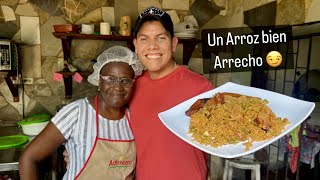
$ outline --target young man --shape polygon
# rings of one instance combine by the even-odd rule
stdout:
[[[210,82],[203,77],[183,67],[176,64],[173,57],[178,41],[177,37],[174,37],[172,20],[168,14],[158,8],[150,7],[143,11],[137,19],[135,29],[135,34],[134,45],[139,58],[143,64],[147,69],[136,82],[133,96],[130,103],[131,124],[137,147],[137,155],[136,180],[203,180],[207,178],[208,172],[206,164],[208,156],[203,152],[185,142],[168,130],[162,123],[157,114],[168,109],[194,96],[209,90],[213,88]],[[177,121],[180,119],[172,119]]]

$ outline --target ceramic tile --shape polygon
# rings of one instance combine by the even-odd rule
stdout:
[[[57,56],[61,50],[62,49],[61,40],[62,39],[57,38],[52,35],[53,30],[54,32],[53,25],[56,24],[65,24],[67,23],[63,17],[57,17],[51,16],[45,23],[41,25],[41,29],[40,33],[41,37],[41,42],[47,42],[41,44],[41,55],[44,56]]]
[[[84,16],[82,16],[78,21],[77,20],[75,24],[80,24],[89,23],[96,22],[100,22],[102,21],[102,17],[101,8],[99,8],[97,9],[93,11],[92,11]]]
[[[275,23],[277,6],[276,2],[271,2],[255,8],[244,12],[244,23],[251,27],[252,26],[273,26]]]
[[[80,58],[83,59],[91,59],[95,58],[96,54],[97,54],[97,50],[99,46],[99,42],[103,40],[91,40],[75,39],[77,40],[73,40],[73,41],[71,49],[71,53],[72,59]]]
[[[37,102],[36,108],[38,109],[39,107],[42,108],[42,111],[47,111],[51,114],[56,114],[57,108],[57,107],[61,105],[60,99],[53,95],[50,97],[35,97],[35,99]]]
[[[65,2],[63,6],[62,7],[63,10],[67,21],[71,23],[74,23],[82,17],[84,13],[88,10],[88,6],[82,2],[80,2],[76,0],[66,0],[63,2]]]
[[[275,76],[276,79],[275,80],[282,83],[282,86],[284,81],[285,81],[285,76],[286,70],[282,69],[278,69],[280,70],[276,70],[276,75],[275,73],[276,78]]]
[[[176,1],[168,0],[162,0],[162,8],[165,9],[170,9],[185,10],[189,10],[189,0],[174,0]]]
[[[20,0],[19,3],[19,4],[23,4],[28,2],[28,0]]]
[[[308,12],[306,12],[305,22],[309,22],[320,21],[319,11],[320,7],[320,1],[318,0],[313,0],[313,2],[311,4],[309,10],[308,8]]]
[[[226,83],[231,81],[231,74],[229,73],[220,73],[216,76],[218,76],[217,81],[217,83],[219,86]]]
[[[294,81],[295,74],[295,70],[293,69],[286,69],[286,81]]]
[[[218,14],[219,14],[220,10],[219,9],[214,7],[211,2],[207,1],[200,0],[196,0],[190,7],[190,11],[192,15],[194,15],[200,27],[207,23],[207,22]]]
[[[223,174],[224,170],[224,159],[216,156],[210,156],[211,161],[210,162],[210,176],[211,174],[210,180],[217,180],[222,179]]]
[[[201,58],[190,58],[188,65],[189,69],[199,74],[203,74],[203,59]]]
[[[64,84],[62,80],[61,82],[55,81],[53,79],[53,74],[51,73],[43,73],[42,78],[44,78],[51,90],[53,95],[56,95],[60,93],[58,93],[59,85],[62,85],[61,92],[64,98]],[[44,57],[42,62],[43,62],[42,66],[41,68],[43,72],[53,72],[58,71],[57,65],[58,67],[57,61],[58,63],[58,58],[56,57],[52,57],[46,56],[48,57]]]
[[[62,48],[61,50],[58,54],[57,57],[62,58],[64,58],[64,54]]]
[[[18,26],[13,22],[15,21],[10,21],[8,22],[0,23],[0,37],[1,37],[5,39],[11,39],[16,33],[17,32],[19,31],[19,26]]]
[[[29,0],[28,2],[42,10],[48,13],[52,16],[58,16],[63,15],[62,8],[59,6],[64,6],[62,5],[66,4],[67,0]],[[81,6],[82,5],[78,4],[78,9],[80,5]],[[74,1],[76,0],[72,0]]]
[[[320,53],[319,49],[320,45],[320,37],[318,36],[314,36],[312,39],[311,59],[310,64],[311,69],[320,69],[320,62],[319,57],[320,59]]]
[[[30,3],[25,3],[27,4],[18,5],[15,11],[16,14],[23,16],[38,16],[37,12],[34,9],[31,5]]]
[[[244,11],[245,11],[256,8],[260,6],[264,5],[271,2],[276,1],[277,0],[243,0],[243,5]]]
[[[4,82],[0,84],[0,92],[1,92],[3,96],[10,105],[14,107],[19,113],[21,116],[23,113],[23,107],[25,107],[25,111],[27,107],[23,105],[23,103],[28,104],[30,100],[29,96],[25,93],[24,94],[24,101],[20,100],[22,99],[22,92],[24,92],[20,89],[18,90],[19,94],[19,102],[13,102],[13,97],[10,91],[10,90],[7,85],[6,82]]]
[[[34,88],[36,91],[36,96],[48,97],[52,96],[52,92],[50,88],[47,84],[36,84],[34,87]]]
[[[181,23],[180,22],[180,20],[178,15],[176,11],[174,10],[168,10],[170,11],[166,11],[170,16],[173,22],[173,24]]]
[[[29,103],[26,104],[26,109],[25,113],[28,114],[30,114],[31,111],[35,109],[37,102],[36,100],[32,99],[30,99]]]
[[[251,74],[253,74],[249,71],[247,72],[232,72],[231,74],[231,78],[232,82],[234,82],[238,84],[249,86],[251,85]]]
[[[184,17],[184,22],[190,22],[193,26],[194,27],[198,27],[198,23],[196,19],[193,15],[189,15]]]
[[[59,57],[57,61],[57,69],[58,71],[62,71],[64,68],[64,58],[63,57]]]
[[[39,17],[35,17],[21,16],[20,19],[21,34],[21,38],[22,42],[27,44],[30,45],[40,44],[40,32],[39,21]]]
[[[301,24],[304,22],[305,22],[305,9],[303,8],[305,4],[304,5],[304,1],[300,0],[282,0],[280,4],[279,2],[277,5],[276,12],[276,25]],[[317,7],[314,12],[319,15]],[[319,16],[317,14],[317,16],[319,20]]]
[[[88,7],[87,12],[90,12],[98,8],[105,7],[113,7],[114,5],[114,1],[116,0],[79,0],[83,3],[89,6],[86,7]],[[129,1],[127,0],[127,4],[123,4],[126,6],[127,5]],[[128,7],[130,7],[129,5]]]
[[[41,62],[40,45],[37,45],[33,46],[24,46],[21,48],[22,54],[22,59],[23,77],[28,78],[41,77]]]
[[[5,21],[15,21],[16,19],[15,13],[14,12],[12,8],[8,6],[1,6],[3,14]]]
[[[305,11],[305,15],[306,17],[309,11],[309,9],[313,1],[314,0],[305,0],[305,4],[304,7]]]
[[[228,9],[228,13],[234,13],[234,10],[235,12],[237,8],[241,7],[241,9],[245,8],[243,6],[243,1],[230,1],[230,0],[226,2],[228,4],[225,6],[229,7],[226,9]]]
[[[43,78],[36,78],[38,79],[34,80],[34,84],[41,85],[46,85],[47,83],[45,79]],[[50,92],[50,94],[51,94],[51,93]]]
[[[0,0],[1,4],[1,5],[5,5],[11,7],[15,7],[17,4],[19,0]]]
[[[123,16],[130,16],[131,20],[131,27],[135,26],[134,25],[134,23],[137,17],[138,13],[137,9],[138,9],[137,5],[138,5],[136,1],[120,0],[116,0],[115,3],[115,26],[119,27],[120,19]],[[122,5],[126,4],[125,5],[125,6]],[[131,8],[128,8],[129,7]]]
[[[283,80],[280,80],[280,78],[277,78],[276,82],[275,80],[275,90],[273,91],[283,94],[284,92],[284,84]]]
[[[225,16],[228,10],[228,5],[226,4],[228,4],[227,0],[215,0],[210,2],[213,4],[214,4],[215,7],[219,7],[221,9],[219,14]]]
[[[18,32],[13,36],[11,40],[18,42],[22,41],[21,40],[21,32],[19,29]]]
[[[109,22],[112,27],[115,26],[115,20],[114,7],[102,7],[102,20],[105,22]]]
[[[216,3],[214,4],[221,7],[225,7],[227,3],[227,0],[215,0],[210,2],[214,3],[212,2]]]
[[[303,39],[299,41],[298,58],[297,67],[307,67],[308,61],[307,63],[308,57],[308,53],[307,49],[309,48],[309,39]],[[295,55],[294,57],[296,57]]]
[[[289,96],[291,96],[294,88],[294,83],[290,82],[285,82],[285,86],[284,93],[285,94]]]
[[[138,0],[138,10],[140,14],[144,9],[145,9],[150,6],[153,6],[161,8],[161,5],[159,0]]]
[[[41,9],[37,9],[37,11],[40,21],[40,25],[44,24],[50,17],[58,17],[65,18],[62,16],[49,16],[51,15],[47,12]]]
[[[183,59],[183,45],[181,44],[177,44],[175,53],[173,54],[174,58],[174,59],[178,65],[179,64],[182,65],[183,61],[182,63]]]
[[[0,96],[0,109],[8,104],[4,97],[2,96]]]
[[[235,14],[228,14],[225,16],[223,16],[219,14],[215,16],[204,25],[203,24],[202,29],[218,28],[222,28],[241,27],[245,27],[247,26],[243,24],[244,20],[244,17],[242,7],[240,7],[233,13]],[[199,26],[201,26],[201,25],[198,20]]]
[[[271,80],[275,80],[276,74],[275,76],[276,71],[274,70],[268,70],[268,79]]]

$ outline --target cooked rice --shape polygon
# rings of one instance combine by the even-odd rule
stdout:
[[[266,105],[268,102],[259,98],[241,95],[240,97],[236,97],[229,95],[224,95],[224,102],[216,104],[213,97],[196,113],[191,116],[189,129],[189,133],[191,133],[195,141],[205,145],[210,145],[213,147],[217,147],[229,144],[236,144],[240,142],[246,147],[246,151],[250,149],[253,141],[261,141],[266,140],[281,134],[285,127],[289,123],[287,118],[282,119],[274,114],[270,108]]]

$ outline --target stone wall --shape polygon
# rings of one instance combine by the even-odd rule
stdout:
[[[200,30],[205,28],[238,27],[248,26],[244,21],[248,18],[250,23],[255,21],[255,17],[244,17],[244,12],[261,7],[267,4],[274,3],[271,7],[276,12],[276,17],[265,17],[276,24],[298,24],[320,20],[320,15],[316,12],[320,7],[319,1],[313,0],[244,0],[240,1],[214,0],[179,0],[175,1],[165,0],[140,0],[136,1],[128,0],[2,0],[0,3],[1,7],[0,16],[0,37],[12,40],[21,43],[20,54],[22,65],[22,76],[32,80],[32,84],[19,85],[19,102],[13,102],[13,97],[3,77],[3,72],[0,76],[0,119],[16,121],[23,117],[37,113],[46,113],[55,114],[57,107],[75,100],[95,93],[96,88],[86,82],[86,78],[80,83],[73,82],[73,97],[68,100],[64,99],[64,83],[52,80],[53,72],[61,70],[64,66],[64,62],[61,41],[52,35],[54,24],[62,24],[71,23],[79,25],[83,23],[91,23],[98,24],[102,21],[110,21],[113,30],[117,32],[120,16],[129,15],[133,22],[141,10],[150,5],[162,7],[175,15],[174,22],[181,22],[186,15],[194,15],[198,21]],[[115,44],[126,45],[121,43],[95,40],[73,40],[71,54],[72,63],[80,70],[89,70],[93,67],[91,60],[96,58],[101,51]],[[205,75],[217,85],[229,80],[233,76],[226,74],[218,75]],[[197,69],[201,68],[201,47],[196,47],[192,57],[200,63],[190,63]],[[181,48],[178,48],[174,59],[181,59]],[[209,11],[213,11],[209,14],[202,14]],[[204,2],[208,6],[200,6]]]

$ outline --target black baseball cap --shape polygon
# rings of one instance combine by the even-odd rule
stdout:
[[[144,22],[151,21],[157,21],[161,22],[162,25],[170,34],[172,38],[174,35],[174,29],[172,20],[169,14],[162,10],[153,6],[150,7],[146,8],[138,17],[135,24],[135,36],[137,36],[137,34],[140,28],[143,24]]]

